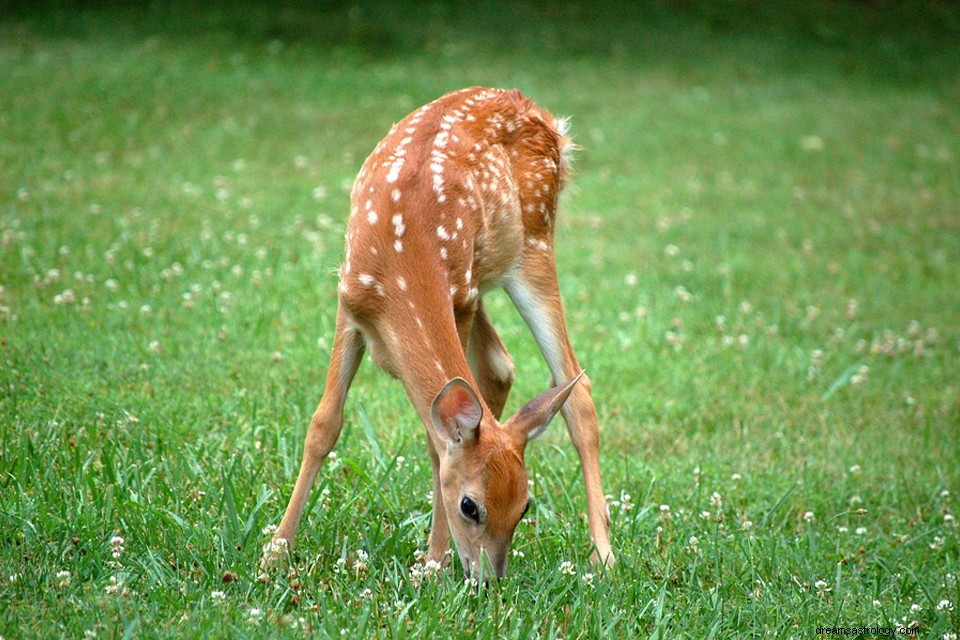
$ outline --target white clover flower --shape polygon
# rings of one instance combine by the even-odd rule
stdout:
[[[951,612],[954,610],[954,606],[949,600],[943,599],[937,604],[936,609],[938,611],[946,611]]]
[[[70,586],[72,578],[71,572],[67,570],[60,570],[56,575],[58,582],[57,586],[60,588],[65,588]]]
[[[515,548],[511,550],[511,554],[513,557],[517,557],[521,558],[525,557],[524,552],[518,549]]]
[[[53,300],[54,304],[59,305],[72,305],[76,303],[76,296],[72,289],[66,289],[61,293],[56,295]]]
[[[561,574],[568,575],[576,575],[576,571],[572,562],[565,560],[560,565],[558,569]]]
[[[818,595],[822,596],[831,591],[831,589],[826,581],[821,579],[816,581],[814,585],[818,593]]]
[[[211,593],[211,598],[212,602],[216,604],[223,603],[226,599],[226,594],[222,591],[216,590]]]
[[[594,575],[591,573],[586,573],[581,576],[581,580],[584,585],[588,586],[592,586],[594,582]]]
[[[709,500],[710,506],[714,509],[718,511],[722,509],[722,496],[717,492],[713,492]]]
[[[118,592],[119,586],[118,580],[116,576],[111,576],[109,579],[109,584],[105,588],[105,593],[108,595],[114,595]]]
[[[278,530],[278,526],[275,524],[267,524],[262,530],[262,534],[265,536],[273,536],[276,532]]]
[[[289,546],[288,541],[284,538],[276,538],[266,543],[262,548],[263,556],[263,561],[265,565],[272,566],[276,564],[281,560],[287,557]]]
[[[858,474],[861,472],[861,468],[859,464],[854,464],[849,468],[849,472],[854,475]]]
[[[739,528],[743,531],[747,531],[751,530],[753,526],[753,522],[749,520],[743,520]]]
[[[915,603],[911,605],[910,609],[911,613],[914,613],[922,611],[923,607],[920,603]]]
[[[808,522],[810,522],[815,520],[815,516],[814,512],[810,511],[806,511],[803,515],[803,519]]]
[[[855,534],[859,536],[860,535],[864,535],[868,532],[867,531],[866,527],[857,527],[855,531]]]
[[[735,482],[738,482],[742,480],[742,475],[739,473],[733,473],[731,476],[731,480]]]
[[[367,552],[359,548],[356,552],[356,558],[353,566],[354,570],[357,574],[364,572],[368,569],[368,562],[369,556]]]

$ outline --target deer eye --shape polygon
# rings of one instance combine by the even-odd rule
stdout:
[[[463,516],[479,524],[480,518],[479,510],[477,505],[470,497],[463,497],[460,504],[460,509]]]

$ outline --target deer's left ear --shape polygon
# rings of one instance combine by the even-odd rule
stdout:
[[[441,390],[434,399],[431,410],[431,418],[436,432],[450,444],[459,445],[472,442],[477,438],[482,415],[482,406],[475,392],[466,380],[458,377],[450,380]]]
[[[527,403],[511,420],[511,428],[524,440],[528,442],[539,436],[562,407],[580,378],[585,374],[583,370],[571,380],[555,387]]]

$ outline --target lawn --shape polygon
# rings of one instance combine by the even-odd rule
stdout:
[[[950,3],[837,2],[449,3],[313,5],[287,0],[278,4],[158,2],[140,10],[113,3],[11,4],[0,17],[0,638],[308,637],[633,638],[815,637],[820,626],[916,628],[927,638],[956,638],[960,625],[960,44],[960,8]],[[459,566],[434,575],[420,562],[430,518],[430,466],[422,427],[399,384],[365,361],[348,398],[345,431],[317,481],[289,567],[260,576],[257,562],[293,486],[307,424],[320,396],[331,344],[349,189],[362,161],[395,121],[446,91],[470,85],[517,87],[553,113],[571,116],[578,151],[574,182],[562,200],[556,252],[572,340],[591,377],[602,428],[602,470],[618,563],[608,572],[592,567],[580,467],[560,419],[526,452],[534,506],[518,530],[507,579],[484,590],[465,583]],[[529,333],[503,293],[493,292],[486,304],[519,369],[506,414],[546,388],[550,377]]]

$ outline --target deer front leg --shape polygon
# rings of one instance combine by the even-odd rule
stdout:
[[[555,385],[570,379],[582,371],[568,338],[562,302],[552,255],[538,250],[525,255],[523,272],[506,286],[508,294],[533,334],[553,376]],[[595,549],[590,562],[612,566],[615,560],[609,541],[609,517],[601,481],[599,462],[599,427],[589,379],[585,374],[574,388],[562,411],[569,434],[579,456],[586,490],[589,525]]]
[[[322,462],[333,448],[339,436],[343,423],[343,409],[348,389],[358,368],[363,350],[363,339],[357,330],[348,326],[342,308],[338,313],[331,358],[327,374],[324,392],[318,407],[312,418],[306,437],[301,466],[294,489],[283,518],[261,563],[264,567],[278,559],[267,556],[292,548],[306,502]]]
[[[432,438],[428,433],[427,437],[432,468],[433,485],[431,530],[429,536],[428,559],[445,565],[449,558],[450,541],[450,533],[441,491],[439,457]]]

